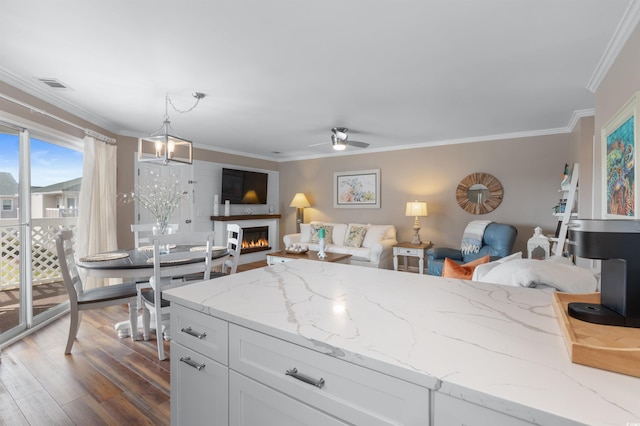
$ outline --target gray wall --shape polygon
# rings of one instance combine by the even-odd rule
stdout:
[[[514,224],[519,232],[515,250],[525,250],[527,240],[531,237],[536,226],[542,226],[545,232],[555,232],[557,218],[551,215],[551,210],[558,200],[558,191],[565,162],[576,162],[580,135],[576,131],[567,134],[432,147],[381,153],[364,154],[280,163],[281,199],[280,211],[283,215],[282,234],[295,232],[295,209],[288,206],[295,192],[305,192],[313,207],[305,209],[305,220],[391,224],[397,227],[399,240],[410,240],[413,234],[413,218],[404,216],[405,203],[415,199],[427,202],[429,216],[421,219],[421,238],[440,246],[458,246],[466,224],[471,220],[478,218]],[[333,172],[349,170],[381,169],[381,209],[333,209]],[[501,182],[504,189],[503,203],[494,211],[485,215],[471,215],[457,205],[455,191],[461,179],[473,172],[484,172],[492,174]],[[593,119],[582,119],[577,129],[582,129],[583,122]]]

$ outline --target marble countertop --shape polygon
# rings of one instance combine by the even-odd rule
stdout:
[[[166,291],[166,297],[175,302],[220,318],[438,391],[465,400],[538,424],[558,424],[558,418],[566,419],[565,424],[622,425],[640,423],[640,379],[572,363],[569,358],[552,305],[551,290],[511,287],[332,263],[296,260]]]

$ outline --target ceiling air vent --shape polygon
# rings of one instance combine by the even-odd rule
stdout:
[[[52,88],[57,89],[62,89],[71,90],[68,86],[56,79],[46,78],[39,78],[38,80],[42,82]]]

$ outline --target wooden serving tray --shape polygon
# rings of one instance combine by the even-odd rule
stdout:
[[[553,296],[553,305],[565,342],[571,361],[575,363],[633,376],[640,377],[640,328],[635,328],[595,324],[576,319],[568,315],[568,302],[600,303],[600,293],[582,294],[574,294],[555,292]]]

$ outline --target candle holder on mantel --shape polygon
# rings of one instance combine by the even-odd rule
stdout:
[[[220,205],[219,199],[219,195],[217,194],[214,195],[213,210],[213,215],[215,216],[219,216],[219,203]]]

